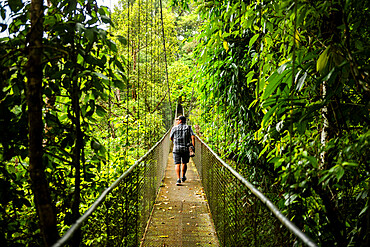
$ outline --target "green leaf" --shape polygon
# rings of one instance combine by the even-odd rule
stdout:
[[[265,99],[269,97],[283,81],[282,79],[289,73],[291,73],[291,70],[286,70],[281,74],[277,72],[274,72],[268,80],[269,83],[268,83],[264,92],[263,91],[262,99]]]
[[[113,28],[114,26],[114,25],[111,20],[112,19],[107,16],[103,15],[102,14],[101,18],[103,22],[104,23],[112,25]]]
[[[290,62],[287,62],[283,64],[278,68],[277,72],[280,74],[282,74],[285,70],[286,68],[289,63]]]
[[[83,24],[81,23],[76,23],[76,30],[81,33],[86,30]]]
[[[95,31],[95,30],[90,28],[85,30],[85,35],[88,40],[92,43],[96,42],[95,41],[95,36],[96,38]]]
[[[302,88],[305,80],[307,76],[307,72],[305,72],[298,80],[298,82],[296,86],[296,91],[300,91]]]
[[[107,58],[104,54],[102,57],[102,58],[97,61],[99,63],[97,65],[103,69],[105,68],[107,62]]]
[[[336,173],[336,177],[338,182],[343,176],[345,171],[343,167],[341,166],[337,166]]]
[[[255,34],[249,41],[249,49],[251,49],[251,48],[255,42],[258,38],[259,37],[259,33]]]
[[[320,179],[318,183],[320,184],[321,183],[327,179],[330,175],[328,172],[327,174],[324,175],[326,176],[324,176]],[[324,182],[326,183],[329,181]]]
[[[288,195],[284,195],[285,199],[286,199],[285,204],[285,206],[288,206],[294,202],[294,200],[299,196],[296,194],[286,194]]]
[[[23,6],[22,0],[9,0],[8,3],[11,10],[15,13],[19,11]]]
[[[358,163],[352,162],[343,162],[342,165],[345,166],[354,166],[352,167],[358,166]]]
[[[116,52],[117,52],[117,47],[115,43],[110,40],[107,40],[107,44],[111,51]]]
[[[128,43],[126,38],[120,35],[118,35],[116,36],[119,42],[124,45],[128,45],[126,44]]]
[[[101,73],[97,72],[92,72],[92,74],[104,80],[109,80],[109,78],[105,75]]]
[[[329,73],[325,76],[326,77],[321,80],[325,81],[328,81],[331,77],[334,71],[335,71],[335,67],[333,67]]]
[[[278,104],[275,105],[270,109],[268,111],[264,116],[262,120],[262,125],[265,126],[266,126],[266,124],[272,115],[274,112],[275,114],[275,111],[278,106]]]
[[[317,61],[316,68],[318,72],[323,75],[328,63],[329,57],[328,53],[330,49],[330,44],[319,57]]]
[[[86,56],[85,55],[85,60],[87,63],[96,65],[98,64],[98,60],[94,57],[89,54]]]
[[[124,69],[122,63],[116,59],[114,62],[114,63],[118,68],[121,72],[125,70]]]
[[[1,30],[0,31],[0,32],[4,32],[7,28],[7,25],[2,23],[0,23]]]
[[[366,212],[367,212],[368,206],[369,205],[366,205],[359,214],[359,216],[360,216]]]
[[[97,141],[93,140],[91,142],[91,148],[95,150],[96,151],[100,149],[101,148],[101,144]]]
[[[120,80],[113,80],[113,82],[114,86],[122,90],[126,89],[125,88],[125,84]]]
[[[309,156],[307,157],[310,162],[310,163],[314,168],[318,168],[318,164],[317,159],[313,156]]]
[[[96,105],[96,111],[97,115],[101,117],[105,117],[106,113],[105,109],[99,105]]]

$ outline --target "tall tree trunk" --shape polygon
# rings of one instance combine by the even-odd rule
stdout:
[[[79,93],[78,83],[78,79],[74,79],[76,80],[73,90],[74,91],[73,96],[72,102],[73,108],[75,115],[75,146],[73,150],[73,161],[75,172],[75,187],[73,203],[72,208],[72,217],[75,222],[81,216],[79,211],[80,201],[80,195],[81,191],[80,187],[81,183],[81,165],[80,165],[82,145],[83,145],[80,118]],[[80,229],[73,237],[72,246],[79,246],[81,237]]]
[[[329,221],[329,227],[334,236],[337,246],[347,246],[348,241],[346,238],[346,228],[345,224],[335,200],[337,200],[334,192],[330,189],[331,183],[325,187],[319,184],[317,191],[322,200],[322,202],[325,207],[327,217]],[[327,153],[324,149],[328,142],[335,137],[335,133],[334,129],[335,123],[335,111],[333,107],[330,107],[330,102],[322,108],[321,112],[323,120],[320,139],[323,149],[320,155],[320,168],[324,170],[328,170],[334,165],[331,153]],[[332,1],[332,6],[328,10],[328,14],[324,19],[322,23],[321,30],[323,40],[330,41],[331,46],[341,43],[341,35],[338,27],[342,25],[343,13],[343,9],[339,2]],[[323,101],[326,100],[328,92],[334,89],[332,87],[327,81],[322,81],[322,97]],[[337,81],[334,85],[338,85],[341,82]],[[333,149],[331,152],[335,152]],[[330,72],[331,68],[328,69]]]
[[[78,73],[78,69],[76,65],[73,74],[72,97],[72,106],[74,114],[74,121],[75,129],[74,133],[75,143],[73,150],[73,156],[72,160],[74,165],[75,173],[75,186],[74,197],[72,207],[72,217],[75,222],[81,215],[79,209],[81,199],[80,195],[81,191],[80,187],[81,183],[81,154],[83,147],[83,135],[81,129],[81,121],[80,123],[81,113],[79,101],[81,93],[80,94],[79,80],[77,75]],[[79,246],[81,239],[81,231],[80,229],[74,234],[72,242],[72,246]],[[72,45],[73,55],[72,59],[74,64],[77,64],[77,52],[74,42]]]
[[[321,131],[321,136],[320,140],[322,148],[323,147],[325,147],[328,140],[328,133],[329,123],[327,113],[328,115],[328,107],[325,105],[321,110],[321,112],[323,120],[323,125]],[[322,150],[320,154],[320,169],[326,169],[325,165],[326,161],[326,154],[325,150]],[[322,100],[325,100],[325,98],[327,94],[327,82],[325,81],[323,81],[322,86]]]
[[[42,142],[43,138],[42,101],[42,84],[43,74],[41,61],[42,53],[43,25],[43,0],[32,0],[31,5],[31,29],[29,39],[29,51],[27,69],[27,75],[28,79],[27,84],[28,121],[29,127],[29,170],[36,209],[39,217],[39,222],[42,235],[46,246],[51,246],[59,237],[56,218],[55,208],[52,202],[42,160],[43,152]]]

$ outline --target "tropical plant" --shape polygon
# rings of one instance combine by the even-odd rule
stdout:
[[[341,246],[366,245],[368,227],[367,223],[369,198],[365,195],[368,190],[368,162],[366,158],[369,140],[369,83],[368,28],[362,24],[367,17],[368,1],[310,1],[292,0],[288,1],[216,1],[198,2],[198,10],[203,22],[198,38],[196,75],[199,86],[200,114],[197,118],[204,136],[227,158],[235,160],[237,169],[254,182],[256,169],[271,184],[279,188],[273,200],[291,217],[293,221],[322,245],[337,245]]]
[[[97,5],[95,0],[49,1],[47,6],[43,6],[44,1],[13,1],[0,2],[1,26],[3,32],[8,32],[8,36],[0,38],[1,95],[0,106],[1,111],[0,166],[1,199],[0,203],[1,243],[7,245],[51,245],[69,228],[110,183],[160,138],[166,130],[165,110],[170,108],[156,97],[165,93],[157,84],[163,77],[163,73],[157,77],[157,81],[148,79],[142,72],[127,73],[127,65],[146,67],[149,71],[153,67],[147,58],[142,56],[133,65],[131,56],[119,53],[129,45],[127,36],[123,36],[106,29],[102,24],[107,24],[114,27],[108,7]],[[76,245],[80,242],[78,233],[71,242]],[[158,72],[164,64],[157,64]],[[170,47],[169,58],[173,52]],[[133,87],[138,92],[133,94]],[[155,51],[151,46],[148,50]],[[170,25],[167,30],[172,31]]]

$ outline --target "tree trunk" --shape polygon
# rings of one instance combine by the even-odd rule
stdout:
[[[347,246],[348,242],[346,238],[346,228],[344,220],[343,220],[337,204],[336,194],[330,189],[331,183],[329,183],[325,188],[322,184],[318,186],[317,193],[321,198],[326,211],[326,215],[329,222],[328,228],[334,236],[337,246]],[[320,139],[323,149],[320,155],[320,169],[327,170],[334,166],[332,158],[333,154],[325,151],[325,147],[330,140],[335,137],[334,127],[336,122],[334,108],[329,106],[332,103],[327,103],[321,110],[323,120]],[[343,9],[339,3],[333,1],[332,6],[328,8],[328,15],[323,20],[321,28],[320,26],[323,40],[329,41],[332,46],[340,43],[341,34],[338,27],[342,25]],[[333,90],[332,85],[334,84],[329,84],[328,81],[322,81],[322,97],[323,101],[327,98],[327,94]],[[338,85],[341,82],[337,81],[334,85]],[[335,152],[333,149],[329,152]],[[329,67],[328,71],[332,70]]]
[[[74,164],[75,174],[75,186],[74,197],[72,207],[72,219],[76,222],[81,215],[79,209],[81,198],[81,191],[80,187],[81,183],[81,153],[83,149],[83,134],[81,130],[81,124],[80,120],[81,116],[80,103],[79,101],[81,93],[80,94],[79,80],[77,75],[78,73],[78,69],[76,65],[73,74],[72,97],[72,106],[74,114],[74,121],[75,129],[74,133],[75,143],[73,150],[73,154],[72,163]],[[80,246],[81,236],[81,228],[74,235],[72,241],[72,246]],[[72,62],[77,65],[77,53],[74,42],[72,46],[73,52]]]
[[[76,80],[74,87],[73,99],[72,100],[73,109],[75,113],[75,146],[73,150],[73,161],[75,172],[75,187],[73,203],[72,208],[72,217],[75,222],[81,216],[79,211],[80,201],[80,195],[81,191],[80,187],[81,183],[81,167],[80,163],[81,157],[81,152],[83,143],[82,138],[83,138],[81,129],[80,116],[79,96],[78,79],[74,79]],[[81,237],[81,231],[79,230],[74,234],[72,242],[72,246],[79,246]]]
[[[326,105],[321,109],[321,113],[323,118],[323,125],[321,131],[321,136],[320,140],[322,148],[323,147],[325,147],[328,140],[328,133],[329,123],[327,113],[328,115],[328,108]],[[322,150],[320,154],[320,169],[326,169],[325,165],[326,161],[326,154],[325,150]],[[323,81],[322,86],[322,99],[325,100],[327,87],[327,82],[325,81]]]
[[[42,108],[42,84],[43,74],[41,61],[42,53],[43,25],[43,0],[32,0],[31,5],[31,29],[29,39],[29,49],[27,69],[27,75],[28,79],[27,84],[28,121],[29,127],[29,169],[35,204],[39,219],[39,223],[43,239],[46,246],[51,246],[59,237],[56,218],[55,208],[52,202],[42,160],[43,155],[42,138],[43,131]]]

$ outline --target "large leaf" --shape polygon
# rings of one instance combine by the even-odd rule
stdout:
[[[258,38],[259,37],[259,33],[255,34],[249,41],[249,49],[251,49],[251,48],[255,42]]]
[[[291,70],[286,70],[281,73],[281,75],[278,71],[274,72],[268,80],[268,83],[264,92],[263,91],[262,99],[265,99],[271,96],[272,94],[281,83],[284,82],[284,77],[288,76],[289,79],[289,74],[293,73],[292,72]]]
[[[326,67],[327,69],[329,58],[329,53],[330,47],[329,45],[319,57],[317,61],[316,68],[318,72],[322,75],[324,74]]]
[[[269,109],[267,113],[264,116],[262,120],[262,126],[265,127],[267,123],[268,123],[270,119],[275,112],[278,106],[278,104],[275,105]]]
[[[96,112],[98,116],[103,117],[106,115],[106,112],[104,108],[99,105],[96,105]]]

